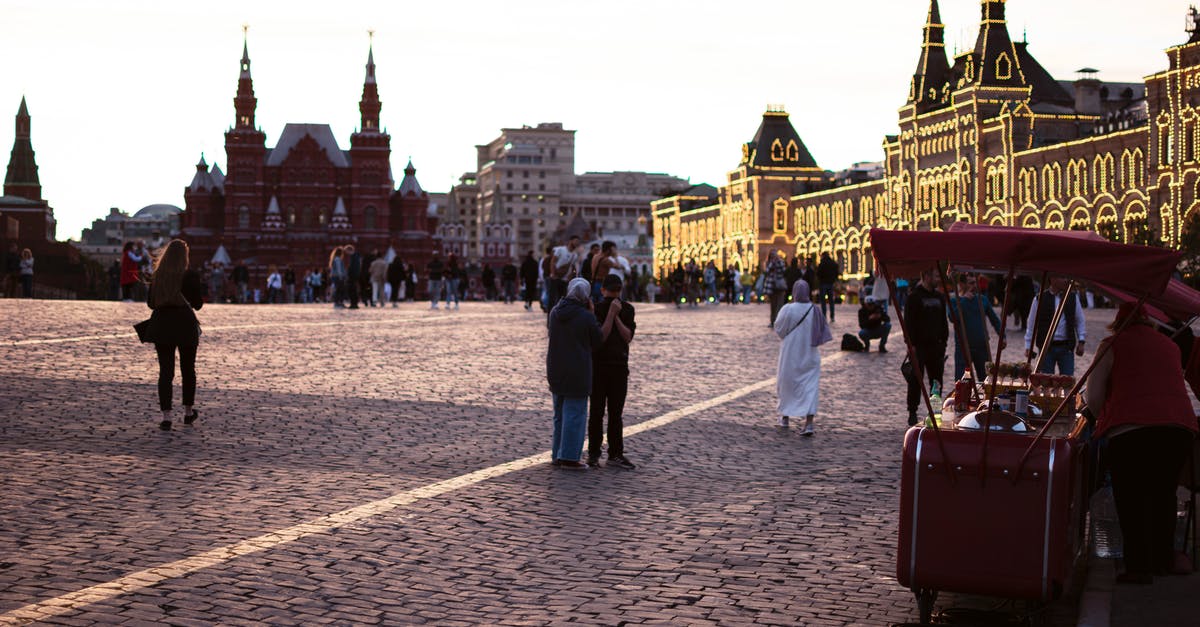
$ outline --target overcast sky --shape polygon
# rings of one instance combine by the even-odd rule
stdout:
[[[392,136],[393,170],[398,177],[410,155],[426,190],[445,191],[476,164],[474,146],[494,139],[501,128],[557,121],[577,131],[576,171],[648,170],[719,185],[739,160],[741,143],[752,138],[766,104],[782,104],[820,166],[836,171],[858,161],[880,160],[882,136],[893,133],[919,51],[929,0],[866,0],[831,2],[812,0],[649,0],[325,1],[0,0],[0,148],[12,147],[13,116],[23,95],[27,97],[43,193],[55,209],[60,239],[72,238],[114,206],[132,213],[151,203],[184,204],[182,195],[201,153],[226,169],[223,132],[232,124],[243,24],[248,24],[258,123],[272,147],[286,122],[329,123],[344,150],[357,124],[369,29],[373,29],[382,122]],[[1097,67],[1103,80],[1136,81],[1167,66],[1163,49],[1184,42],[1184,0],[1009,0],[1009,30],[1018,41],[1027,32],[1031,52],[1058,79],[1073,79],[1080,67]],[[970,48],[979,28],[978,0],[940,0],[950,50]]]

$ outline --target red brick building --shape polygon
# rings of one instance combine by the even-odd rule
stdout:
[[[394,251],[399,256],[423,269],[435,247],[436,218],[429,216],[429,199],[415,178],[415,170],[410,161],[398,190],[395,186],[390,166],[390,135],[380,127],[381,103],[376,82],[373,51],[369,51],[360,105],[360,128],[350,136],[350,150],[341,149],[328,124],[286,124],[274,147],[266,146],[266,134],[255,125],[256,103],[247,46],[243,48],[235,105],[235,123],[225,134],[227,173],[207,164],[202,156],[184,193],[185,208],[181,221],[181,237],[190,243],[194,266],[211,259],[222,245],[234,263],[244,261],[251,271],[253,282],[265,279],[267,265],[291,266],[297,270],[326,265],[333,246],[352,243],[362,253]]]

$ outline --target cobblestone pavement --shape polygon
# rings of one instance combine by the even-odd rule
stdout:
[[[825,345],[821,407],[814,439],[775,428],[773,375],[779,342],[766,326],[766,306],[685,308],[639,305],[626,426],[668,415],[665,424],[628,437],[627,449],[638,470],[558,471],[534,458],[550,446],[550,404],[544,381],[545,317],[512,305],[467,303],[457,312],[429,311],[427,305],[349,311],[320,306],[206,306],[200,314],[205,330],[198,359],[200,421],[194,426],[159,432],[153,350],[134,339],[130,325],[148,316],[143,304],[2,300],[0,304],[0,356],[5,372],[0,408],[0,623],[20,620],[13,612],[28,606],[47,623],[290,624],[890,624],[916,620],[913,596],[894,581],[900,443],[905,426],[898,336],[889,354],[845,354]],[[853,330],[854,308],[841,306],[834,334]],[[1052,608],[1056,623],[1071,624],[1071,608]],[[1111,314],[1089,317],[1095,338]],[[691,406],[740,389],[731,401]],[[974,601],[944,594],[940,606]]]

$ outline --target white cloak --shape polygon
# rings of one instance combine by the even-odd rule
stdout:
[[[819,348],[812,345],[812,334],[816,316],[821,316],[822,312],[812,303],[789,303],[779,310],[775,324],[775,331],[783,340],[780,348],[777,377],[778,411],[782,416],[800,417],[817,414],[820,371],[820,359]]]

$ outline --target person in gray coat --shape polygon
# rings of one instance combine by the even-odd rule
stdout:
[[[588,400],[592,383],[592,352],[602,344],[602,332],[593,312],[589,282],[582,278],[575,278],[568,284],[565,296],[554,307],[547,318],[549,341],[546,362],[548,383],[552,394],[554,410],[552,452],[552,463],[557,467],[574,470],[585,470],[589,467],[580,460],[586,432]]]

